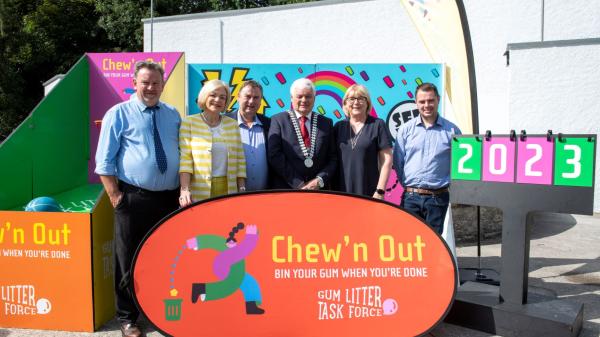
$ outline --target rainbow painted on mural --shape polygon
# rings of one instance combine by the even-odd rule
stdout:
[[[353,79],[341,73],[333,71],[318,71],[306,77],[309,79],[315,84],[316,92],[316,96],[325,95],[330,97],[337,101],[340,107],[343,107],[343,97],[347,89],[352,85],[357,83]],[[373,107],[370,115],[377,117],[377,113]]]

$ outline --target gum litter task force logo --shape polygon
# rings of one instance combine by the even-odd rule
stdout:
[[[256,224],[246,226],[246,236],[239,244],[236,238],[236,234],[245,228],[244,224],[240,222],[231,229],[227,238],[216,235],[199,235],[187,240],[175,259],[170,272],[170,289],[169,293],[171,297],[164,300],[165,306],[165,320],[174,321],[181,319],[181,308],[182,298],[177,298],[178,294],[175,278],[177,263],[184,255],[188,258],[193,257],[192,254],[185,253],[190,251],[197,252],[205,249],[214,250],[218,252],[212,264],[212,270],[219,280],[213,282],[195,282],[191,284],[191,303],[195,304],[199,301],[204,302],[213,301],[225,298],[233,294],[238,288],[243,294],[246,315],[264,314],[264,309],[258,307],[262,302],[262,298],[259,284],[256,279],[245,271],[245,259],[256,247],[258,240],[258,232]],[[180,286],[189,286],[182,283]]]
[[[36,291],[34,285],[2,285],[0,288],[0,298],[2,301],[2,311],[5,316],[20,316],[45,315],[51,312],[52,306],[50,301],[45,298],[36,299]]]

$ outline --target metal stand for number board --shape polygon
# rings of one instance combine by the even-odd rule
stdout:
[[[554,135],[550,133],[544,136],[558,148],[557,140],[560,144],[576,141],[587,144],[590,167],[584,168],[591,177],[588,182],[579,186],[570,186],[562,181],[556,181],[557,164],[555,160],[552,166],[553,184],[532,184],[512,182],[491,182],[480,179],[462,180],[453,178],[451,185],[451,202],[500,208],[503,213],[500,287],[474,282],[466,282],[458,290],[455,302],[446,320],[451,323],[504,336],[577,336],[581,329],[583,317],[583,305],[576,302],[551,298],[528,292],[528,282],[530,235],[534,212],[549,212],[593,215],[595,144],[597,135]],[[459,142],[464,138],[478,138],[478,142],[484,141],[482,136],[457,136],[455,141]],[[511,143],[519,141],[511,131]],[[483,161],[483,154],[478,160]]]
[[[459,272],[459,278],[461,285],[468,281],[483,283],[492,285],[499,286],[499,274],[496,270],[489,268],[482,268],[481,243],[481,210],[479,205],[476,208],[477,217],[476,215],[477,235],[477,268],[462,267],[458,268]]]

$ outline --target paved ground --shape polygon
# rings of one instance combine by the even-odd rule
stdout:
[[[579,337],[600,337],[600,215],[590,216],[551,214],[541,214],[536,217],[536,222],[532,231],[529,286],[535,290],[553,294],[559,298],[584,303],[584,325]],[[12,329],[0,329],[0,337],[19,337],[23,336],[48,337],[120,337],[116,322],[112,320],[95,333],[74,333],[51,331]],[[488,337],[492,335],[444,323],[431,332],[428,336],[439,337]],[[485,242],[482,248],[482,267],[500,270],[500,241],[496,241]],[[476,246],[470,245],[457,248],[460,267],[477,267]],[[163,336],[150,328],[147,337]]]

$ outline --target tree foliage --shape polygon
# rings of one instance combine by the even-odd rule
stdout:
[[[85,51],[97,51],[110,49],[110,42],[105,31],[98,26],[97,22],[99,18],[92,0],[36,0],[32,1],[0,0],[0,20],[2,28],[0,36],[0,56],[3,61],[3,68],[0,72],[0,141],[4,139],[29,113],[43,96],[43,83],[58,73],[64,73],[78,60]]]
[[[95,0],[96,9],[100,15],[98,26],[105,30],[108,34],[108,38],[112,41],[117,49],[125,51],[135,51],[142,49],[143,26],[141,23],[142,18],[149,16],[149,5],[143,4],[147,1],[135,0],[124,1],[120,0]]]
[[[0,56],[2,67],[0,71],[0,144],[10,133],[30,112],[43,97],[43,83],[57,74],[66,72],[86,52],[137,51],[142,50],[143,38],[143,26],[141,20],[150,17],[150,0],[0,0]],[[154,0],[154,16],[164,16],[236,9],[242,9],[311,1],[304,0]]]

